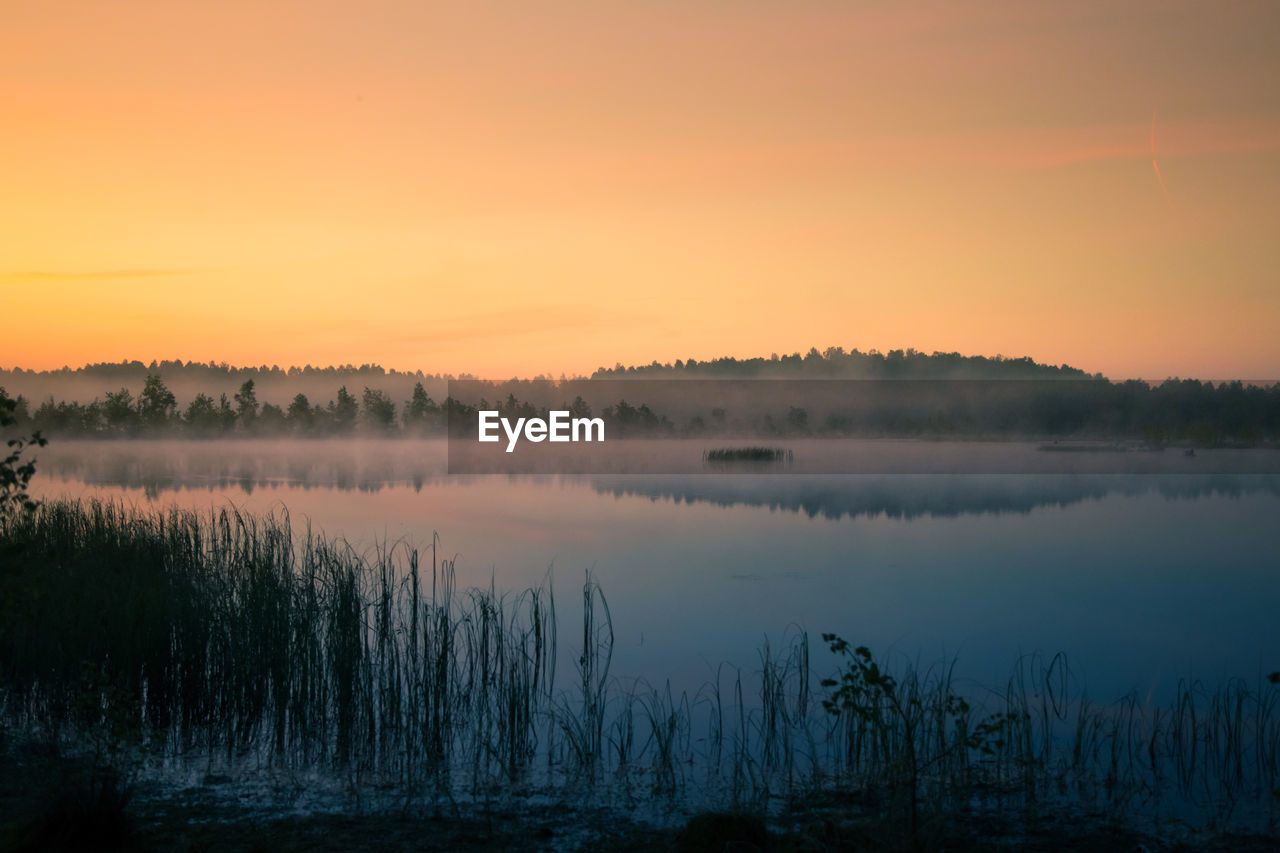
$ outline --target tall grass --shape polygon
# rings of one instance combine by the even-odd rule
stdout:
[[[358,555],[346,544],[306,534],[295,543],[287,515],[255,517],[226,508],[206,516],[180,511],[140,513],[117,504],[56,502],[6,524],[2,539],[13,558],[4,573],[5,615],[0,632],[0,668],[7,714],[54,737],[114,724],[172,755],[219,754],[229,759],[250,754],[289,767],[324,765],[356,775],[371,773],[413,782],[470,766],[475,779],[520,775],[537,751],[537,722],[552,699],[555,633],[549,586],[510,596],[476,589],[457,594],[452,560],[439,558],[434,541],[427,555],[401,544]]]
[[[323,770],[361,790],[371,783],[413,796],[476,796],[541,785],[588,793],[620,787],[762,810],[831,790],[856,791],[864,802],[911,823],[956,809],[1066,803],[1115,816],[1142,811],[1200,815],[1206,822],[1275,821],[1280,787],[1280,687],[1268,682],[1182,683],[1173,701],[1158,707],[1131,696],[1101,705],[1090,700],[1062,657],[1021,659],[1001,690],[959,686],[953,666],[887,665],[862,648],[844,658],[811,660],[808,634],[792,631],[778,647],[765,640],[753,670],[724,666],[694,695],[638,681],[626,686],[611,673],[614,636],[608,601],[589,573],[581,588],[581,632],[569,644],[572,681],[557,689],[558,619],[551,581],[518,593],[457,588],[454,566],[434,541],[423,551],[398,542],[357,554],[349,545],[304,532],[296,539],[287,514],[252,516],[229,508],[202,515],[184,511],[142,512],[113,503],[56,501],[5,520],[0,529],[0,706],[8,730],[66,745],[89,743],[169,763]],[[836,669],[831,691],[814,690],[812,676]]]

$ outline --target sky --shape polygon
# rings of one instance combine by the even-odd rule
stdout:
[[[122,359],[177,359],[252,364],[361,364],[496,377],[586,373],[603,365],[846,347],[1034,357],[1116,377],[1280,378],[1280,4],[991,0],[929,3],[724,0],[548,2],[239,2],[0,0],[0,290],[6,310],[0,367],[48,368]]]

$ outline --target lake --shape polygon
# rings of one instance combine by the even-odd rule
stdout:
[[[437,533],[441,556],[457,557],[458,584],[518,591],[552,578],[564,645],[574,650],[584,574],[588,569],[606,594],[616,637],[611,674],[625,681],[638,677],[694,694],[722,664],[758,670],[760,645],[809,631],[817,674],[832,672],[836,662],[819,641],[829,631],[890,658],[927,664],[955,659],[957,677],[975,693],[1002,686],[1020,656],[1064,654],[1090,698],[1104,702],[1135,691],[1140,701],[1167,702],[1182,677],[1213,685],[1235,676],[1251,681],[1280,667],[1280,475],[1248,473],[1249,451],[1182,459],[1179,450],[1155,473],[1124,473],[1128,465],[1087,453],[1028,455],[1024,447],[1009,450],[1021,459],[1054,458],[1036,473],[1015,473],[1021,464],[995,465],[972,445],[934,442],[861,442],[863,459],[899,459],[858,474],[814,474],[813,455],[836,443],[801,443],[795,469],[777,473],[696,473],[669,475],[448,476],[443,442],[431,441],[56,442],[39,452],[35,496],[105,497],[140,505],[208,509],[231,504],[254,512],[287,511],[295,524],[348,539],[358,551],[401,540],[428,548]],[[703,445],[689,441],[692,459]]]

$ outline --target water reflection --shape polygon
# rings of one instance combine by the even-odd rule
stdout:
[[[558,596],[576,588],[589,568],[607,593],[615,631],[614,673],[696,691],[723,660],[750,669],[762,640],[802,626],[812,637],[831,630],[859,643],[928,663],[958,654],[961,672],[981,685],[999,685],[1020,653],[1064,651],[1093,697],[1108,698],[1139,688],[1160,700],[1183,678],[1257,677],[1280,667],[1275,601],[1280,600],[1280,475],[1021,474],[801,476],[732,475],[533,477],[448,477],[442,446],[428,442],[243,442],[208,444],[173,442],[62,443],[42,450],[33,487],[38,498],[65,495],[173,503],[203,512],[228,500],[251,512],[287,509],[295,524],[349,539],[359,551],[379,542],[431,543],[437,531],[446,555],[458,557],[458,585],[517,590],[544,582],[551,565]],[[566,630],[575,621],[571,591],[559,610]],[[814,662],[822,675],[831,661],[819,655]]]
[[[395,485],[410,485],[418,492],[428,483],[444,480],[445,462],[443,443],[436,441],[244,441],[227,442],[143,441],[60,442],[49,446],[38,457],[40,475],[68,482],[141,489],[153,501],[165,493],[186,490],[224,491],[235,488],[250,496],[260,487],[286,485],[303,489],[373,492]]]
[[[981,514],[1028,513],[1043,506],[1060,508],[1114,494],[1132,496],[1151,493],[1167,498],[1238,497],[1249,494],[1280,495],[1280,474],[918,474],[893,475],[798,475],[794,476],[730,475],[579,475],[562,478],[568,482],[588,484],[596,493],[722,507],[761,507],[828,519],[885,517],[903,519]],[[168,492],[201,490],[216,493],[232,490],[251,497],[258,488],[284,486],[304,490],[374,493],[393,487],[407,487],[420,494],[424,487],[473,482],[476,476],[447,476],[445,447],[441,441],[241,441],[235,442],[123,441],[119,442],[67,442],[45,449],[38,462],[41,475],[65,482],[142,490],[146,498],[155,502]],[[549,480],[547,475],[482,475],[510,482]]]
[[[1280,477],[1273,475],[907,475],[888,477],[841,475],[826,477],[766,478],[747,477],[589,478],[594,490],[616,496],[638,496],[690,504],[703,503],[721,507],[754,506],[829,519],[885,517],[899,519],[1030,512],[1043,507],[1061,508],[1113,494],[1128,496],[1154,494],[1169,499],[1191,499],[1217,496],[1238,497],[1252,493],[1280,496]]]

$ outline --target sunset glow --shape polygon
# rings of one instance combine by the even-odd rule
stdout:
[[[490,376],[583,373],[602,365],[805,350],[814,345],[1029,356],[1120,377],[1280,378],[1280,4],[1083,3],[1048,6],[1000,0],[980,4],[698,3],[13,3],[6,6],[0,66],[0,279],[8,321],[0,343],[0,367],[49,368],[104,360],[181,358],[246,364],[361,363]]]

